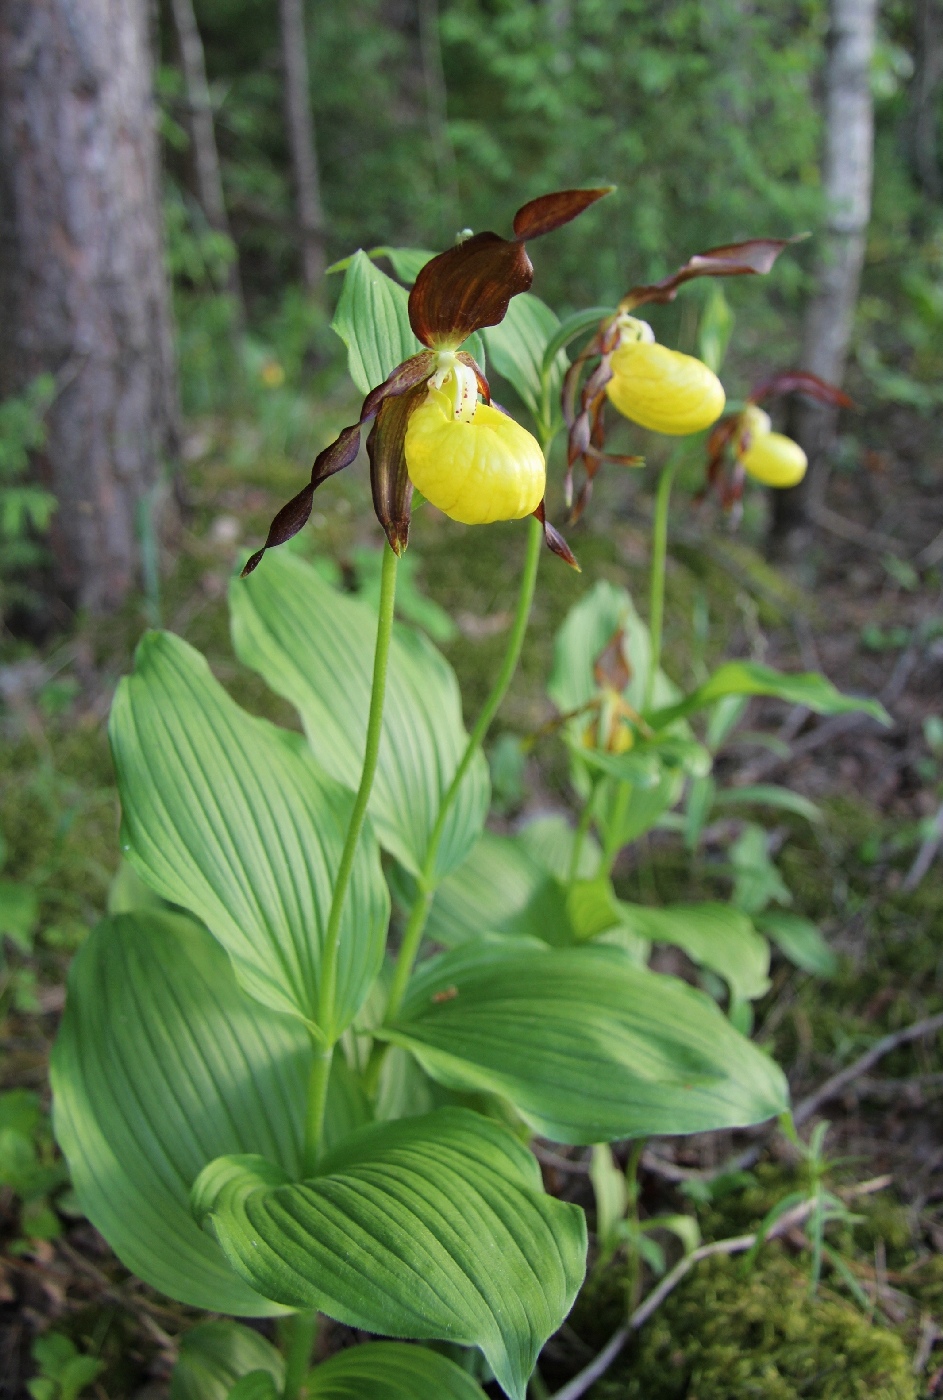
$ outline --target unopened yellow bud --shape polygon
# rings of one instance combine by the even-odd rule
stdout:
[[[611,364],[613,375],[606,388],[607,395],[618,411],[633,421],[648,429],[670,435],[687,435],[705,429],[717,420],[725,406],[725,393],[717,376],[699,360],[656,343],[637,340],[622,344],[612,355]]]
[[[411,413],[405,439],[405,458],[410,481],[430,502],[448,516],[465,524],[482,524],[526,517],[536,509],[544,495],[546,470],[543,454],[535,438],[510,417],[483,403],[476,404],[469,416],[468,404],[456,400],[447,383],[442,389],[432,384],[425,400]]]
[[[768,432],[755,435],[740,459],[746,471],[750,476],[766,485],[777,488],[787,488],[796,485],[804,477],[807,467],[807,457],[800,445],[784,435],[774,432]]]

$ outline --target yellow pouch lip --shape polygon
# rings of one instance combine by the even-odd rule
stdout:
[[[773,431],[755,437],[740,459],[748,475],[765,485],[780,489],[786,489],[799,483],[805,475],[808,464],[806,454],[800,445],[785,435]]]
[[[484,524],[525,517],[537,509],[544,495],[546,472],[543,454],[535,438],[514,420],[487,404],[479,403],[470,422],[455,418],[447,395],[431,387],[428,397],[411,415],[404,445],[407,470],[414,487],[447,516],[464,524]]]
[[[688,435],[708,428],[720,417],[726,402],[725,392],[717,376],[700,360],[656,343],[631,342],[614,351],[611,360],[613,377],[606,386],[607,395],[618,411],[631,420],[650,430],[673,436]]]

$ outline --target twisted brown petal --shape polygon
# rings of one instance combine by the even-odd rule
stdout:
[[[272,522],[264,546],[250,557],[242,571],[243,578],[255,570],[267,549],[284,543],[300,531],[310,517],[314,490],[330,477],[353,462],[359,450],[361,430],[365,423],[375,417],[385,401],[399,397],[427,380],[434,370],[435,357],[426,350],[399,365],[381,385],[371,391],[364,400],[358,422],[343,429],[337,438],[315,458],[312,468],[310,482],[277,513]]]
[[[521,242],[507,240],[492,232],[482,232],[440,254],[422,268],[410,293],[408,307],[410,323],[415,334],[422,344],[437,349],[454,349],[475,331],[502,321],[512,297],[529,289],[533,279],[533,267]]]
[[[518,240],[523,241],[541,236],[562,226],[574,219],[588,207],[614,190],[614,185],[587,190],[583,189],[559,191],[531,200],[519,209],[514,217],[513,226],[515,236]]]
[[[775,375],[765,381],[751,393],[749,402],[758,403],[763,399],[774,395],[796,392],[828,405],[850,408],[854,407],[854,401],[838,387],[808,372],[795,370],[790,370]]]
[[[405,393],[385,399],[378,412],[367,442],[367,452],[370,460],[371,488],[375,512],[387,535],[391,547],[399,557],[407,547],[413,488],[407,472],[404,444],[409,416],[425,394],[425,384],[421,383]]]
[[[626,689],[632,678],[632,671],[625,654],[625,645],[626,637],[624,628],[618,628],[595,661],[593,669],[594,680],[599,687],[613,690],[620,694]]]
[[[680,286],[692,279],[704,276],[731,276],[768,273],[783,249],[807,236],[803,234],[786,240],[756,239],[710,249],[694,256],[672,275],[656,283],[633,287],[621,301],[620,309],[627,311],[649,302],[668,302],[674,299]]]
[[[578,572],[581,572],[579,564],[562,535],[547,521],[544,500],[542,500],[533,514],[543,527],[545,542],[552,552],[562,559]]]

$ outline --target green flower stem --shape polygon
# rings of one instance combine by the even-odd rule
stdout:
[[[388,544],[384,547],[376,645],[364,758],[360,782],[351,813],[332,898],[325,937],[320,987],[318,1023],[324,1035],[324,1044],[316,1052],[310,1078],[305,1131],[305,1163],[308,1170],[313,1168],[319,1153],[333,1048],[336,1039],[334,1017],[341,918],[376,771],[381,737],[387,673],[394,615],[396,580],[398,558]]]
[[[651,641],[651,664],[646,683],[643,711],[648,711],[653,701],[655,677],[660,664],[663,627],[669,503],[674,477],[683,459],[683,450],[679,448],[672,453],[662,471],[659,481],[655,507],[653,529],[649,613],[649,626]]]
[[[570,861],[565,883],[568,889],[572,886],[578,875],[580,860],[593,815],[593,808],[599,784],[597,779],[593,779],[590,792],[580,814],[573,842]]]
[[[617,791],[608,825],[608,834],[604,847],[602,868],[606,875],[611,875],[614,864],[622,848],[621,833],[630,804],[634,785],[628,782],[620,782]]]
[[[313,1056],[308,1083],[305,1118],[305,1130],[303,1156],[303,1169],[308,1175],[315,1170],[320,1152],[334,1044],[326,1044],[313,1038]]]
[[[299,1400],[310,1365],[319,1327],[319,1319],[317,1311],[297,1313],[286,1319],[282,1326],[282,1334],[285,1346],[286,1374],[281,1400]]]
[[[388,1023],[399,1011],[421,940],[437,884],[434,873],[439,847],[450,808],[496,714],[504,698],[519,661],[533,600],[543,537],[543,527],[533,516],[530,520],[527,550],[514,621],[500,672],[475,725],[449,787],[444,795],[430,839],[422,872],[419,879],[417,896],[409,917],[394,971],[385,1018]]]

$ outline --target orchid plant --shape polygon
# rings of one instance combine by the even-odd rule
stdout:
[[[746,1035],[742,1008],[765,989],[768,950],[745,912],[726,904],[649,909],[620,901],[611,880],[618,853],[710,773],[711,751],[691,725],[752,694],[782,695],[828,713],[856,705],[824,681],[733,661],[684,695],[660,667],[669,466],[662,477],[654,528],[651,617],[644,626],[627,594],[600,583],[578,602],[560,636],[550,691],[571,751],[579,821],[543,820],[508,838],[488,832],[489,776],[481,746],[518,663],[542,547],[576,562],[544,510],[547,450],[566,423],[570,466],[585,465],[577,514],[603,458],[605,403],[650,428],[680,435],[707,429],[723,411],[725,393],[708,365],[658,345],[633,310],[696,277],[766,272],[784,245],[765,241],[707,252],[666,281],[562,322],[534,295],[526,241],[552,232],[609,192],[596,189],[551,194],[518,210],[511,239],[480,232],[437,256],[391,248],[348,258],[334,325],[347,344],[351,377],[365,397],[359,420],[316,457],[309,482],[281,511],[230,592],[235,653],[300,713],[305,737],[249,715],[228,696],[198,652],[171,633],[147,633],[114,702],[110,733],[122,805],[123,870],[109,911],[76,958],[52,1066],[55,1127],[84,1210],[131,1271],[172,1298],[219,1315],[281,1319],[282,1351],[233,1320],[201,1324],[185,1340],[171,1394],[177,1399],[363,1395],[364,1400],[483,1400],[474,1373],[522,1400],[545,1340],[564,1322],[585,1274],[588,1235],[583,1211],[546,1193],[529,1140],[591,1145],[757,1124],[788,1110],[784,1074]],[[424,635],[394,622],[396,577],[418,495],[467,525],[532,516],[517,608],[495,685],[469,735],[454,673]],[[314,489],[354,461],[366,424],[373,502],[386,537],[377,608],[336,590],[284,544],[309,518]],[[661,939],[727,979],[727,999],[649,969],[647,951]],[[318,1313],[381,1337],[310,1369]],[[532,417],[533,434],[491,402],[489,372],[509,382]],[[567,344],[592,337],[569,368]],[[375,265],[387,255],[399,281]]]

